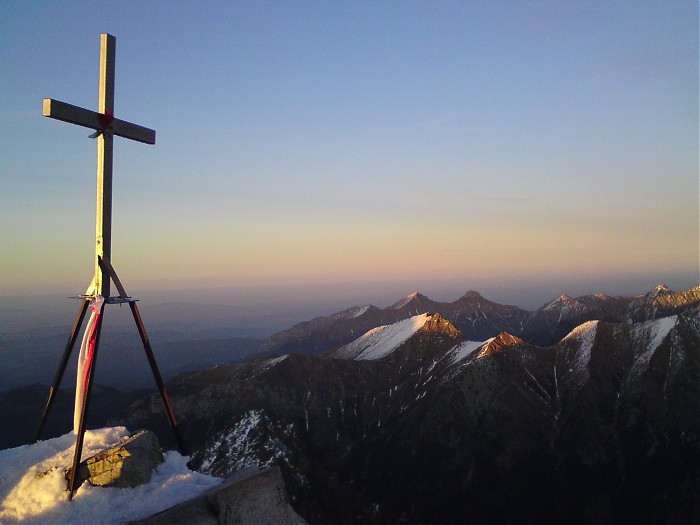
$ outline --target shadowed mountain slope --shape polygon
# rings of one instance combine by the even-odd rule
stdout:
[[[537,346],[505,331],[483,342],[470,341],[441,314],[419,315],[367,334],[322,356],[289,355],[184,375],[169,386],[187,440],[194,447],[193,466],[221,475],[249,465],[281,464],[295,510],[311,523],[618,523],[622,522],[695,523],[700,516],[700,420],[700,314],[692,312],[633,323],[584,322],[552,346]],[[156,398],[129,407],[131,426],[151,425],[160,409]]]

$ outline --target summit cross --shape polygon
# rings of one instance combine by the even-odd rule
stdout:
[[[115,53],[116,41],[114,36],[104,33],[101,36],[100,55],[98,111],[93,111],[48,98],[43,99],[43,115],[45,116],[96,130],[97,148],[97,186],[95,258],[95,272],[93,280],[86,293],[87,297],[101,295],[107,300],[110,296],[110,274],[105,275],[105,261],[109,266],[111,259],[112,181],[113,165],[113,135],[148,144],[155,144],[155,130],[114,118]]]
[[[52,406],[89,305],[92,304],[92,314],[86,328],[79,355],[74,418],[74,431],[76,438],[73,462],[68,479],[69,500],[77,488],[77,473],[81,458],[94,369],[96,363],[105,304],[116,303],[128,303],[141,338],[143,346],[179,449],[184,455],[188,455],[186,445],[179,432],[175,416],[135,299],[128,296],[111,263],[112,176],[113,170],[113,139],[115,135],[148,144],[155,144],[155,131],[135,124],[114,118],[115,53],[116,38],[103,32],[100,41],[99,93],[98,110],[93,111],[48,98],[43,100],[43,115],[52,118],[96,130],[90,137],[97,139],[97,184],[95,262],[95,273],[85,295],[73,326],[60,363],[52,384],[36,435],[36,441],[40,439],[49,411]],[[110,281],[114,283],[119,292],[119,297],[110,297]]]

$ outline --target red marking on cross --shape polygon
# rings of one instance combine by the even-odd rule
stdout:
[[[99,113],[98,118],[103,130],[109,127],[114,119],[114,117],[113,112],[109,109],[108,108],[104,114],[100,114]]]

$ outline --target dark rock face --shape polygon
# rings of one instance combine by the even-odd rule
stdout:
[[[654,318],[640,322],[585,321],[554,345],[537,346],[505,331],[482,344],[469,341],[444,315],[429,315],[420,328],[370,360],[339,359],[343,349],[323,356],[293,355],[218,368],[181,377],[168,386],[179,420],[194,453],[193,466],[219,475],[248,466],[280,465],[295,510],[310,523],[699,523],[700,516],[700,314],[684,305],[682,315]],[[132,405],[129,424],[142,426],[162,410],[157,399]],[[575,299],[560,297],[547,313],[564,305],[577,316],[603,298]],[[160,436],[169,435],[165,421]]]

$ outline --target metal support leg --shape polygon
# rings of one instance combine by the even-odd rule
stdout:
[[[168,396],[154,355],[141,317],[135,301],[130,301],[129,304],[141,338],[153,375],[157,385],[173,432],[179,449],[182,455],[189,455],[186,445],[180,434],[175,416]]]
[[[78,468],[81,458],[86,427],[86,419],[92,387],[92,381],[96,364],[100,339],[101,330],[104,314],[104,308],[103,306],[101,314],[96,321],[95,332],[95,341],[92,359],[89,365],[86,376],[85,387],[86,390],[83,397],[80,412],[80,420],[78,432],[76,439],[73,462],[68,485],[69,496],[69,500],[71,500],[76,489],[75,484]]]
[[[68,339],[62,358],[50,389],[44,410],[41,417],[40,422],[35,435],[34,442],[36,442],[40,439],[49,412],[52,406],[66,368],[76,341],[78,333],[82,324],[89,304],[89,300],[84,299],[77,315]]]

